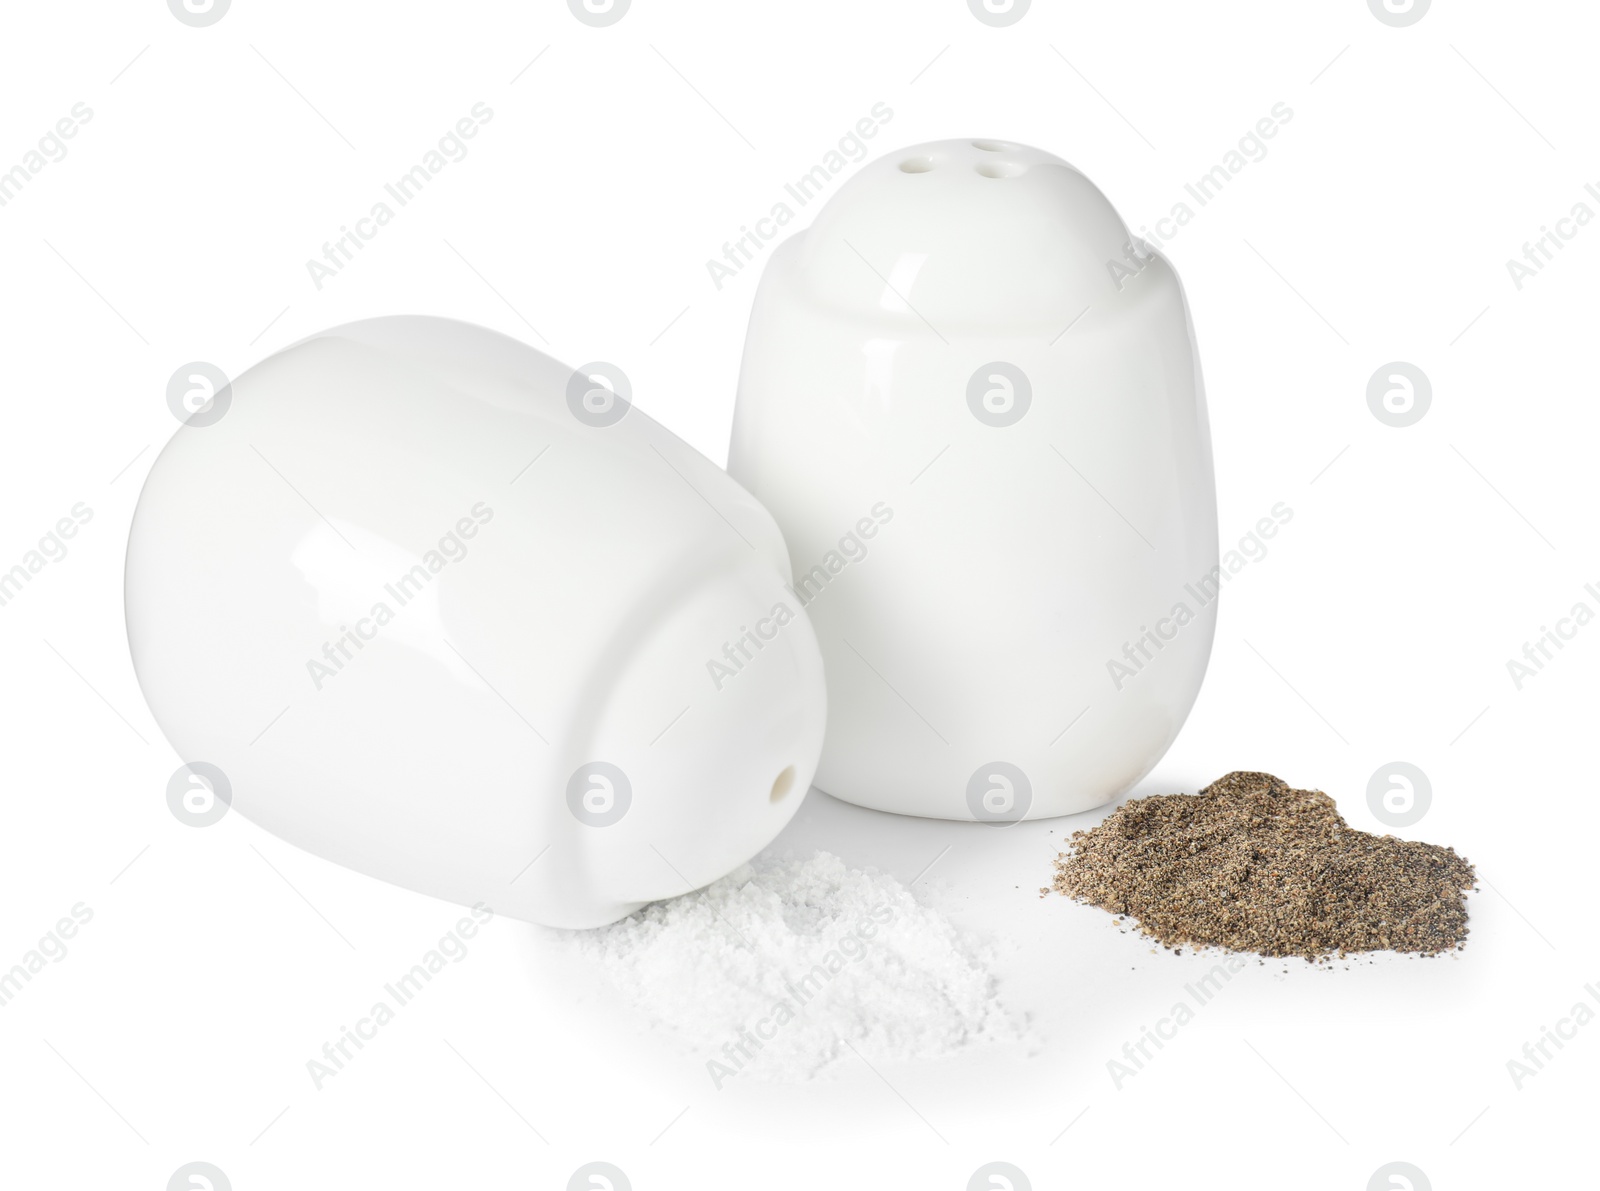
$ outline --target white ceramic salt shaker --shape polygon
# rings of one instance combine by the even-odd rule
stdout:
[[[826,709],[820,656],[811,628],[786,591],[788,554],[772,518],[722,471],[629,403],[622,376],[605,364],[574,370],[500,334],[443,319],[404,317],[359,322],[314,336],[256,365],[199,408],[160,454],[139,497],[125,567],[128,634],[139,681],[160,726],[185,762],[168,793],[176,814],[200,824],[232,807],[296,846],[401,886],[551,926],[591,927],[717,879],[753,856],[790,820],[808,788],[821,744]],[[736,675],[717,686],[708,665],[749,631]]]
[[[797,588],[820,638],[829,680],[828,730],[816,786],[843,800],[896,813],[1000,823],[1084,811],[1126,792],[1168,749],[1198,694],[1215,625],[1218,553],[1213,475],[1200,369],[1183,289],[1168,262],[1136,243],[1106,197],[1080,171],[1046,152],[1005,141],[952,140],[914,146],[869,163],[768,260],[755,301],[741,373],[729,471],[775,515],[789,546]]]

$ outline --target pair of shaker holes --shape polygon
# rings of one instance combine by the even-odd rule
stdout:
[[[979,161],[974,167],[975,171],[982,176],[995,179],[1015,177],[1027,172],[1027,164],[1003,158]],[[902,172],[915,174],[929,172],[938,165],[934,158],[926,156],[917,156],[900,161],[899,168]],[[986,140],[970,141],[972,146],[986,153],[999,153],[1009,150],[1014,147],[1004,142]]]

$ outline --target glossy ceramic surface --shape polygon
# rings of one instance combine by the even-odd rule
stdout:
[[[126,613],[134,666],[157,721],[184,761],[214,764],[230,784],[233,809],[312,853],[415,890],[557,926],[592,926],[718,878],[765,847],[795,812],[811,781],[826,716],[820,654],[804,615],[786,616],[787,552],[772,518],[718,468],[604,386],[518,342],[480,328],[431,318],[382,318],[320,333],[250,368],[208,410],[180,429],[154,465],[137,507],[127,554]]]
[[[828,733],[816,784],[834,796],[883,811],[1000,823],[1091,809],[1130,788],[1170,746],[1197,695],[1210,651],[1219,584],[1214,484],[1202,382],[1186,300],[1169,263],[1135,243],[1110,203],[1083,174],[1047,152],[978,138],[916,145],[866,165],[819,212],[813,226],[775,249],[756,296],[742,367],[729,471],[777,517],[825,657],[830,688]]]

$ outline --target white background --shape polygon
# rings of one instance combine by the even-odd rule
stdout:
[[[1505,1064],[1600,982],[1593,909],[1595,674],[1600,628],[1591,624],[1519,691],[1505,664],[1600,581],[1594,514],[1596,224],[1518,291],[1505,265],[1598,186],[1591,5],[1445,0],[1409,29],[1382,24],[1363,2],[1116,5],[1043,1],[1011,28],[986,27],[958,0],[773,5],[642,0],[615,26],[590,29],[554,0],[449,4],[240,0],[211,28],[186,28],[159,1],[7,5],[0,43],[0,170],[11,168],[78,102],[94,117],[0,212],[0,291],[7,385],[0,448],[0,570],[17,563],[79,501],[94,511],[68,550],[0,609],[7,789],[0,841],[0,966],[15,963],[77,902],[94,918],[0,1013],[0,1181],[9,1186],[160,1188],[183,1162],[215,1162],[238,1188],[562,1186],[584,1161],[613,1161],[637,1187],[962,1187],[983,1161],[1012,1161],[1038,1186],[1363,1187],[1384,1162],[1410,1161],[1441,1188],[1571,1185],[1591,1175],[1600,1025],[1587,1026],[1519,1091]],[[502,919],[320,1093],[304,1065],[457,919],[451,907],[353,875],[284,845],[232,814],[205,831],[178,824],[163,797],[177,760],[141,702],[121,625],[121,560],[142,476],[175,426],[164,388],[181,363],[208,359],[232,374],[317,328],[389,312],[446,314],[503,329],[566,361],[611,359],[627,371],[638,405],[721,463],[756,267],[715,288],[704,265],[880,101],[894,112],[871,153],[947,136],[1005,137],[1060,153],[1096,180],[1135,230],[1151,225],[1281,100],[1294,119],[1167,248],[1189,291],[1206,374],[1225,545],[1283,500],[1295,518],[1225,593],[1210,675],[1186,730],[1139,793],[1191,791],[1232,768],[1259,768],[1333,793],[1355,826],[1382,829],[1364,803],[1369,776],[1398,758],[1429,774],[1435,801],[1408,836],[1454,845],[1480,869],[1469,947],[1453,958],[1252,967],[1120,1091],[1105,1066],[1209,964],[1152,952],[1094,910],[1039,895],[1058,837],[1097,815],[1000,831],[894,819],[812,797],[783,845],[825,848],[909,880],[950,845],[916,889],[1001,948],[1001,990],[1036,1033],[1033,1045],[917,1069],[848,1067],[813,1085],[712,1087],[703,1067],[593,989],[539,930]],[[319,291],[305,264],[481,100],[495,115],[456,162]],[[1367,379],[1391,360],[1412,361],[1432,380],[1433,406],[1414,427],[1386,427],[1367,409]]]

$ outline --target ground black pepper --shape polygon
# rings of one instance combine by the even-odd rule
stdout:
[[[1166,795],[1130,800],[1091,830],[1073,833],[1070,850],[1057,857],[1053,890],[1137,921],[1140,931],[1167,946],[1215,947],[1267,956],[1298,956],[1313,960],[1333,954],[1387,950],[1434,955],[1463,946],[1468,930],[1465,894],[1476,886],[1474,867],[1451,848],[1364,833],[1349,827],[1325,792],[1294,789],[1270,774],[1234,771],[1193,795]]]

